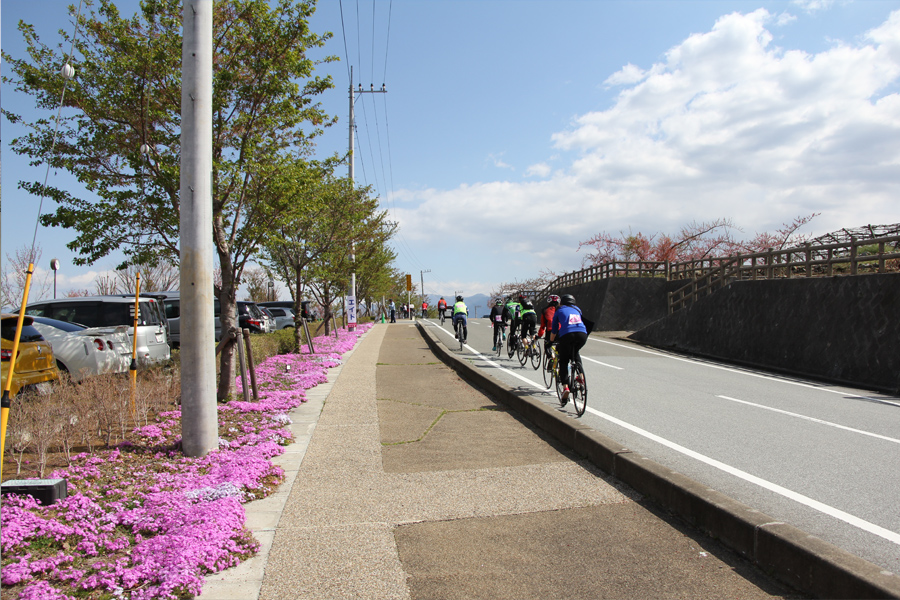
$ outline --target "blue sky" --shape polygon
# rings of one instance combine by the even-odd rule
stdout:
[[[730,217],[748,238],[805,214],[822,213],[803,231],[818,235],[844,227],[900,222],[900,1],[703,1],[358,0],[321,2],[310,26],[335,33],[325,52],[342,58],[323,69],[334,76],[336,87],[321,98],[326,110],[340,119],[319,141],[320,156],[347,150],[348,66],[353,65],[355,82],[387,87],[388,94],[364,94],[357,100],[356,180],[374,185],[385,209],[400,223],[397,266],[418,281],[423,270],[427,293],[487,293],[500,282],[529,279],[545,269],[560,273],[582,267],[577,243],[603,231],[675,232],[691,221]],[[2,256],[32,241],[38,201],[16,190],[19,178],[43,179],[44,170],[30,168],[7,148],[17,129],[2,122]],[[43,40],[51,41],[60,27],[69,30],[63,1],[5,0],[2,5],[2,49],[19,56],[22,46],[15,25],[20,18],[35,24]],[[65,242],[72,237],[66,230],[37,230],[43,253],[37,276],[47,275],[51,258],[59,258],[58,289],[93,288],[93,278],[117,264],[113,258],[88,267],[73,267]],[[2,87],[3,106],[33,116],[28,100]],[[125,13],[136,4],[131,0],[118,3]]]

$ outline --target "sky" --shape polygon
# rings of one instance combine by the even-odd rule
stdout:
[[[819,213],[801,232],[816,236],[843,228],[900,222],[900,1],[558,0],[327,0],[310,20],[313,31],[335,34],[318,56],[333,55],[341,59],[318,70],[334,77],[335,87],[320,98],[326,111],[340,120],[318,140],[316,157],[347,152],[349,70],[365,89],[386,87],[387,93],[360,94],[356,101],[355,180],[373,186],[383,209],[399,224],[396,267],[435,295],[488,293],[501,283],[581,269],[586,252],[578,244],[601,232],[675,233],[690,222],[729,218],[739,227],[738,239],[774,231],[796,217]],[[2,142],[2,259],[33,242],[39,200],[17,189],[19,179],[43,180],[47,167],[31,167],[7,148],[21,130],[4,120],[0,126]],[[23,45],[15,24],[21,19],[33,24],[44,41],[54,40],[59,27],[71,31],[64,3],[56,0],[4,0],[0,9],[2,50],[21,57]],[[58,290],[93,288],[93,279],[115,267],[121,257],[109,257],[89,267],[75,267],[65,244],[75,236],[66,230],[37,228],[42,254],[35,277],[47,276],[51,258],[59,258]],[[3,107],[37,119],[32,102],[4,83],[0,95]],[[135,0],[120,1],[121,12],[134,13]],[[53,211],[52,201],[44,200],[43,212]]]

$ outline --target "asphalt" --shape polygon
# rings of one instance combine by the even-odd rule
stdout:
[[[307,599],[370,598],[375,599],[708,598],[897,597],[896,575],[867,571],[869,563],[845,556],[751,510],[656,465],[537,406],[496,383],[484,380],[417,326],[403,321],[373,327],[329,374],[329,381],[308,391],[308,401],[292,412],[294,443],[275,461],[286,470],[286,480],[273,496],[246,505],[247,525],[262,545],[258,555],[236,567],[207,577],[201,600]]]

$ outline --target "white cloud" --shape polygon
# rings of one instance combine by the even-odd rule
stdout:
[[[801,9],[809,13],[814,13],[821,10],[828,10],[835,4],[835,0],[792,0],[790,4],[797,6]]]
[[[505,153],[501,152],[502,153],[493,153],[489,154],[487,160],[492,163],[495,167],[513,170],[515,169],[512,166],[504,162],[502,158]]]
[[[750,13],[724,15],[709,32],[692,35],[666,52],[662,61],[643,70],[629,64],[605,81],[623,86],[611,107],[578,116],[566,130],[553,135],[557,164],[568,159],[568,166],[551,172],[545,162],[530,166],[526,174],[550,178],[528,182],[496,181],[463,186],[456,189],[406,193],[420,201],[419,208],[395,212],[407,237],[426,243],[431,234],[457,232],[458,224],[446,216],[448,205],[466,217],[457,242],[485,246],[486,261],[498,256],[512,270],[520,264],[534,274],[541,268],[564,269],[578,265],[577,243],[601,231],[675,232],[690,221],[729,217],[750,236],[759,231],[772,231],[797,216],[823,213],[812,222],[812,234],[841,228],[900,221],[900,95],[892,92],[900,79],[900,12],[856,41],[839,43],[817,54],[777,47],[767,27],[778,19],[763,9]]]
[[[549,164],[545,163],[540,163],[529,166],[526,171],[526,176],[531,177],[537,177],[544,178],[550,175],[552,170]]]

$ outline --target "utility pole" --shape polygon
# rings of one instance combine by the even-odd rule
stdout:
[[[423,302],[427,302],[424,287],[423,273],[431,273],[430,269],[426,270],[420,270],[420,283],[421,287],[420,289],[422,294]]]
[[[353,68],[351,65],[350,70],[349,103],[349,177],[352,194],[354,186],[354,145],[355,115],[354,108],[356,98],[353,83]],[[351,241],[351,262],[353,265],[353,270],[351,274],[351,294],[353,310],[353,323],[348,325],[348,329],[354,330],[356,321],[355,312],[357,304],[356,299],[355,247],[355,241]],[[358,93],[387,93],[384,82],[380,90],[375,90],[374,84],[370,84],[370,90],[363,90],[362,84],[359,84]]]
[[[212,158],[213,0],[185,0],[183,14],[182,77],[181,112],[182,118],[180,200],[180,278],[182,401],[182,445],[184,454],[191,457],[203,456],[218,447],[218,427],[215,376],[214,301],[212,226]]]

